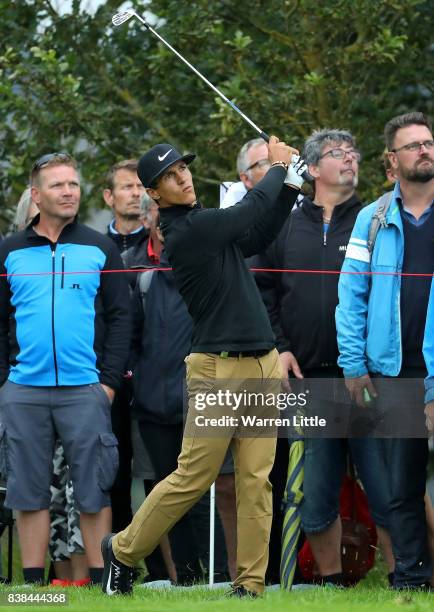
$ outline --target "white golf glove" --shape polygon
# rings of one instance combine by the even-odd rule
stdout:
[[[304,160],[300,156],[296,155],[292,155],[291,163],[290,163],[284,183],[288,185],[293,186],[300,189],[305,181],[302,174],[307,171],[307,166]]]

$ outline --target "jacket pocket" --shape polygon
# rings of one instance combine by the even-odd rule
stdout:
[[[7,479],[9,472],[9,458],[7,436],[5,426],[2,424],[0,424],[0,475]]]
[[[116,477],[119,465],[118,442],[116,436],[110,433],[99,434],[98,472],[98,482],[101,490],[108,491],[112,486]]]

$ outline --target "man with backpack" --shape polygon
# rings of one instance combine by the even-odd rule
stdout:
[[[432,363],[432,339],[429,335],[429,324],[425,330],[434,262],[433,242],[434,220],[432,209],[434,194],[434,144],[430,119],[418,111],[394,117],[385,125],[385,138],[393,173],[397,180],[390,201],[383,199],[365,208],[358,217],[350,239],[339,283],[339,304],[336,311],[337,338],[340,356],[338,362],[343,369],[347,388],[356,403],[363,407],[374,401],[384,414],[388,426],[383,435],[391,438],[384,443],[390,492],[388,513],[389,525],[396,564],[393,581],[393,588],[429,588],[432,569],[428,547],[424,500],[428,451],[424,421],[424,400],[422,379],[428,374],[425,362]],[[431,422],[433,406],[428,403],[426,410],[427,421]],[[432,399],[428,383],[427,402]],[[425,361],[422,349],[425,342]]]

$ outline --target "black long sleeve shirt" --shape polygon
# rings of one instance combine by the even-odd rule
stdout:
[[[227,209],[204,209],[197,205],[192,208],[187,206],[176,206],[160,209],[161,224],[165,240],[165,249],[174,272],[176,283],[193,319],[192,352],[205,352],[271,350],[276,344],[267,313],[252,275],[243,259],[265,249],[277,236],[297,197],[299,191],[283,185],[286,173],[283,167],[275,166],[270,169],[262,180],[236,205]]]

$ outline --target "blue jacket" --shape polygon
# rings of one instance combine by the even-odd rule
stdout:
[[[427,314],[423,347],[423,352],[428,374],[427,378],[425,380],[425,387],[426,391],[425,400],[426,403],[434,401],[434,285],[432,282]]]
[[[101,382],[115,389],[119,387],[128,356],[130,336],[130,317],[127,281],[124,274],[110,274],[102,272],[123,267],[117,248],[110,239],[74,220],[64,228],[55,244],[34,232],[33,227],[38,221],[38,215],[28,228],[7,238],[0,246],[0,386],[8,377],[13,383],[36,386],[65,386],[91,384]]]
[[[339,353],[338,363],[343,369],[345,377],[358,377],[370,372],[390,376],[397,376],[401,370],[402,352],[400,310],[400,299],[401,277],[398,273],[402,271],[404,251],[404,235],[398,200],[401,196],[398,182],[394,189],[392,201],[386,216],[387,227],[379,229],[372,254],[368,253],[367,242],[371,220],[378,202],[372,203],[359,213],[349,242],[338,285],[339,303],[336,310],[336,322]],[[434,400],[434,354],[433,329],[434,305],[433,286],[431,286],[423,350],[428,372],[426,383],[427,394],[426,401]]]

